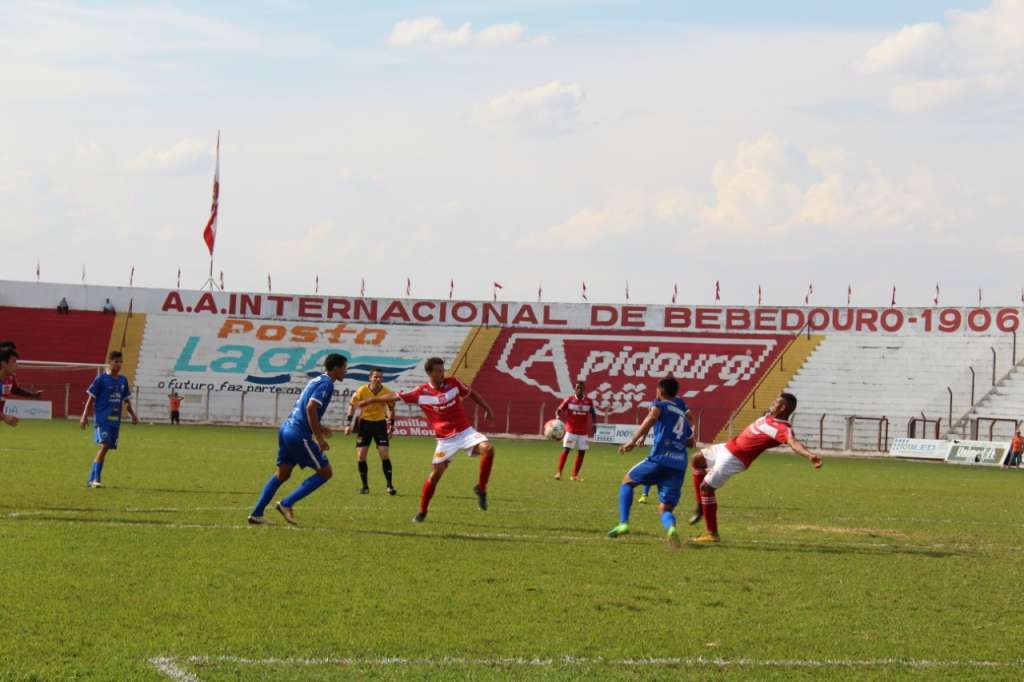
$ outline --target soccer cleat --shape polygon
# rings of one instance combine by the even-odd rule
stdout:
[[[554,475],[554,480],[561,480],[562,475],[561,474],[560,472]]]
[[[577,475],[573,475],[572,477],[571,475],[571,480],[577,482],[581,482],[583,481],[582,477],[581,477]]]
[[[265,525],[270,523],[262,516],[254,516],[250,515],[247,520],[250,525]]]
[[[607,534],[609,538],[616,538],[622,535],[628,534],[630,532],[628,524],[620,523],[612,529]]]
[[[363,494],[364,495],[369,494],[370,491],[368,487],[363,487],[359,490],[359,494]]]
[[[674,526],[668,530],[667,537],[667,541],[669,545],[672,549],[681,549],[682,543],[677,528]]]
[[[286,522],[292,525],[297,525],[297,521],[294,515],[292,508],[283,506],[280,502],[276,502],[274,507],[282,516]]]
[[[424,522],[427,516],[427,512],[417,512],[413,518],[411,523],[418,524]]]
[[[87,483],[87,487],[92,488],[98,488],[102,487],[102,483],[98,480],[94,480]]]
[[[715,544],[721,542],[720,536],[716,533],[706,532],[692,539],[691,542],[697,544]]]
[[[393,487],[389,486],[387,488],[387,494],[390,496],[394,496],[397,494],[397,490]]]
[[[646,504],[648,500],[648,496],[644,494],[641,494],[638,498],[638,503],[642,504]]]
[[[479,484],[473,489],[478,498],[478,502],[480,509],[486,511],[488,507],[487,504],[487,493],[481,490]]]
[[[698,505],[688,521],[688,525],[694,525],[700,521],[703,517],[703,509],[701,505]]]

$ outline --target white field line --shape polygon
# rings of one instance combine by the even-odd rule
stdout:
[[[693,657],[637,658],[617,659],[598,657],[577,657],[569,656],[553,658],[506,657],[484,658],[462,657],[414,658],[395,657],[381,658],[249,658],[233,656],[190,656],[186,657],[161,657],[149,659],[149,664],[175,682],[199,682],[199,678],[183,665],[211,665],[224,664],[261,667],[305,667],[328,666],[363,667],[547,667],[562,666],[649,667],[653,668],[670,667],[771,669],[804,668],[837,669],[947,669],[970,668],[997,669],[1024,669],[1024,659],[1005,661],[967,660],[934,660],[905,658],[849,659],[774,659]]]

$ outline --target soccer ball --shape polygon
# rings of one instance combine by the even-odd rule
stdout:
[[[563,438],[565,434],[565,425],[560,419],[551,419],[544,426],[544,436],[549,439],[554,440],[559,440]]]

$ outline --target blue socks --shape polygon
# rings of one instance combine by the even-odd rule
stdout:
[[[262,517],[265,509],[272,499],[274,495],[283,483],[273,474],[266,484],[255,506],[250,515],[254,517]]]
[[[94,461],[92,465],[89,482],[97,481],[97,482],[101,481],[101,477],[103,465],[103,462],[96,462]]]
[[[676,525],[676,518],[673,512],[669,511],[665,511],[660,514],[660,519],[664,527],[668,530]]]
[[[328,481],[317,473],[315,473],[304,480],[300,486],[290,495],[282,500],[281,504],[286,507],[291,507]]]
[[[631,506],[633,502],[633,486],[623,483],[620,488],[619,495],[620,524],[627,524],[629,520]]]
[[[647,484],[643,484],[642,494],[645,496],[649,495],[652,486]]]

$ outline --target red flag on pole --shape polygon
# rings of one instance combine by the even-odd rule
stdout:
[[[219,276],[219,285],[221,290],[223,291],[224,289],[224,275],[223,271],[220,271]]]
[[[41,274],[41,265],[39,260],[37,260],[37,264],[36,273],[37,282],[39,282]]]
[[[581,296],[584,301],[588,301],[589,300],[587,296],[587,287],[585,281],[583,281],[582,284]]]
[[[720,284],[719,280],[716,280],[715,285],[715,301],[718,302],[721,300],[720,293]]]
[[[493,291],[492,289],[493,296],[493,300],[497,302],[497,292],[498,290],[503,288],[501,284],[497,282],[493,282]]]
[[[129,285],[130,287],[133,286],[133,282],[134,276],[135,267],[133,265],[130,272],[130,276]]]
[[[272,293],[272,284],[271,275],[272,274],[268,273],[267,278],[267,282],[268,292]]]
[[[361,280],[360,297],[365,297],[365,278],[362,278]]]
[[[406,295],[407,297],[411,295],[411,279],[407,277],[406,286]]]
[[[672,304],[676,304],[677,300],[678,290],[678,285],[674,283],[673,288],[673,292],[671,300]]]
[[[891,307],[895,307],[896,305],[896,287],[894,284],[892,288],[891,301]]]
[[[317,273],[315,276],[315,293],[319,293],[319,277]]]
[[[219,196],[219,149],[220,131],[218,131],[217,138],[215,172],[213,186],[211,212],[203,233],[203,237],[212,259],[214,251],[217,228]]]
[[[178,268],[177,275],[177,284],[176,289],[180,289],[181,270],[182,269]]]
[[[935,287],[935,295],[933,301],[934,306],[939,306],[940,288],[938,282]]]
[[[538,285],[538,289],[537,296],[538,303],[541,302],[542,298],[542,283]]]
[[[810,283],[808,289],[807,293],[805,295],[805,305],[809,305],[811,297],[813,293],[813,283]]]
[[[452,278],[450,281],[449,299],[451,300],[453,298],[454,288],[454,281]]]
[[[847,304],[848,308],[851,304],[852,298],[852,285],[848,285],[847,298]]]
[[[982,290],[980,287],[978,290],[978,307],[982,307]]]
[[[758,284],[757,293],[757,304],[759,307],[762,303],[762,288],[760,284]]]

